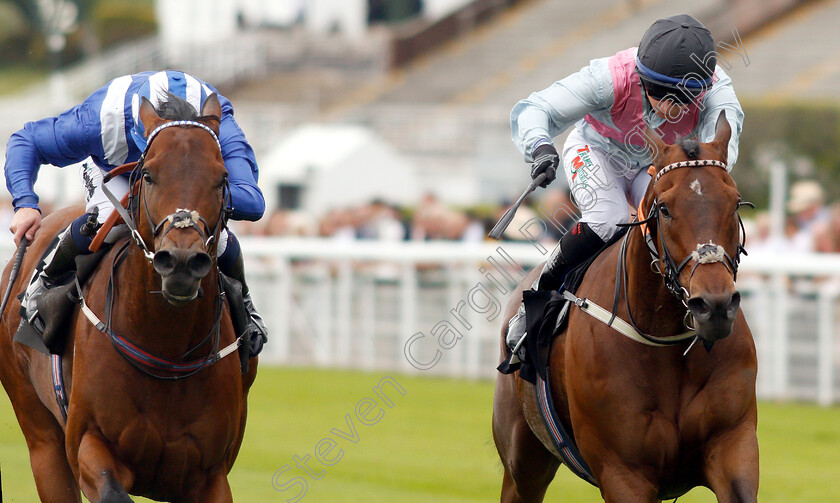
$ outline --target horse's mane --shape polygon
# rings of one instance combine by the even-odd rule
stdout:
[[[167,120],[194,120],[198,118],[198,113],[192,105],[185,100],[170,92],[167,92],[163,101],[156,107],[156,111],[160,118]]]
[[[697,160],[700,152],[700,147],[699,142],[695,139],[683,138],[678,141],[678,143],[681,147],[690,160]]]

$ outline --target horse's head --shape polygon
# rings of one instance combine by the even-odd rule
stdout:
[[[211,270],[219,233],[222,226],[228,191],[227,175],[220,149],[218,137],[221,108],[217,95],[213,94],[204,101],[199,118],[189,104],[172,95],[162,108],[162,118],[145,97],[140,105],[139,116],[148,134],[147,148],[139,165],[140,186],[137,210],[138,222],[147,221],[148,225],[138,224],[138,230],[144,243],[153,243],[149,255],[155,270],[162,277],[162,292],[167,301],[177,306],[197,298],[201,281]]]
[[[684,303],[694,321],[694,327],[708,350],[715,341],[730,335],[739,307],[740,295],[735,288],[735,278],[741,246],[740,220],[737,213],[741,200],[736,185],[725,168],[731,131],[725,116],[722,112],[717,122],[714,141],[702,144],[692,140],[684,140],[675,145],[665,144],[653,130],[646,131],[647,143],[653,154],[655,173],[642,204],[648,213],[651,243],[659,257],[657,265],[669,290]]]

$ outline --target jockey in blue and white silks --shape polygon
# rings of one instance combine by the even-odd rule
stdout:
[[[232,104],[209,84],[183,72],[175,71],[146,72],[118,77],[94,92],[81,103],[58,115],[25,124],[23,128],[12,135],[7,145],[5,167],[7,187],[12,196],[15,214],[10,228],[18,244],[24,235],[31,241],[40,225],[41,216],[34,184],[42,163],[63,167],[91,157],[93,163],[87,163],[79,170],[85,187],[86,213],[77,219],[63,232],[58,245],[47,261],[43,272],[32,280],[23,304],[34,327],[37,323],[37,298],[63,276],[73,270],[76,255],[87,253],[92,237],[80,231],[92,212],[98,211],[98,222],[103,223],[114,208],[102,190],[103,175],[118,166],[138,160],[146,146],[145,130],[139,118],[139,108],[142,97],[148,98],[156,109],[171,94],[189,103],[198,114],[207,96],[217,93],[222,111],[218,136],[230,186],[230,208],[232,220],[260,220],[265,210],[264,196],[258,186],[258,167],[253,150],[235,120]],[[242,266],[241,249],[235,235],[225,230],[218,241],[218,264],[223,273],[242,282],[248,308],[252,315],[252,328],[261,336],[251,338],[265,341],[266,330],[247,293]],[[118,176],[107,183],[108,189],[120,199],[129,189],[127,176]]]
[[[219,139],[222,147],[222,154],[229,177],[234,220],[259,220],[265,211],[264,197],[257,185],[258,168],[253,151],[235,120],[232,104],[209,84],[182,72],[174,71],[146,72],[116,78],[93,93],[80,104],[69,109],[58,116],[27,123],[23,128],[12,135],[7,145],[5,168],[7,184],[16,211],[20,208],[38,208],[38,197],[32,188],[41,164],[50,164],[61,167],[76,163],[90,157],[98,168],[105,172],[126,163],[138,160],[145,146],[144,128],[138,117],[140,97],[147,97],[156,108],[168,91],[185,100],[198,111],[205,98],[214,92],[218,94],[222,110]],[[99,220],[104,221],[111,211],[99,211]]]

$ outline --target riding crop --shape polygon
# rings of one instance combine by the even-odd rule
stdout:
[[[518,208],[526,197],[547,178],[545,173],[541,173],[532,181],[528,187],[515,203],[508,209],[489,233],[489,237],[495,239],[499,239],[514,217]]]

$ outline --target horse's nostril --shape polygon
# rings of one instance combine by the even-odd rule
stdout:
[[[690,298],[687,302],[688,308],[696,320],[707,320],[720,318],[733,319],[737,314],[740,304],[740,293],[737,291],[731,294],[709,295],[698,296]]]
[[[197,279],[202,278],[208,274],[212,266],[212,260],[209,254],[202,252],[197,252],[187,260],[187,266],[191,275]]]
[[[700,319],[709,317],[711,312],[711,307],[707,301],[702,297],[693,297],[687,300],[687,304],[690,311],[695,318]]]
[[[727,314],[729,318],[734,318],[738,311],[740,306],[741,294],[737,291],[733,293],[733,294],[730,300],[729,304],[727,308]]]
[[[162,276],[168,276],[173,272],[177,264],[177,259],[172,252],[165,250],[160,250],[155,253],[153,260],[153,266],[156,272]]]

